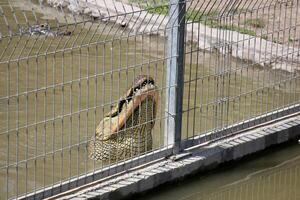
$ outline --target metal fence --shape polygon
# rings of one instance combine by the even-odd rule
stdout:
[[[299,0],[258,0],[254,1],[240,0],[155,0],[151,1],[133,0],[120,1],[108,0],[0,0],[0,160],[0,198],[47,197],[109,175],[115,174],[156,159],[176,154],[187,147],[225,136],[236,131],[299,111],[300,89],[299,85],[300,37],[298,14]]]

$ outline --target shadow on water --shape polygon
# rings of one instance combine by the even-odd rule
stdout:
[[[155,193],[150,191],[143,194],[134,196],[132,199],[154,200],[200,200],[204,199],[219,200],[236,200],[247,199],[280,200],[285,199],[296,200],[300,198],[300,145],[293,141],[280,145],[246,157],[240,160],[227,163],[221,165],[215,169],[208,172],[197,174],[180,181],[155,188]]]

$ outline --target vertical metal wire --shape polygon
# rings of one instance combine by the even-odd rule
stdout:
[[[121,75],[120,71],[121,65],[121,40],[118,40],[117,43],[118,50],[116,54],[117,54],[118,60],[117,64],[114,65],[117,65],[118,69],[117,79],[118,79],[117,85],[118,91],[118,96],[121,96],[120,86],[121,84],[120,85]],[[117,132],[121,132],[120,131],[122,127],[117,126],[119,127],[117,127]],[[116,154],[118,155],[120,150],[118,148]],[[116,161],[117,161],[118,163],[119,159],[122,160],[122,158],[118,158],[118,156]],[[120,141],[121,140],[118,135],[118,141]],[[114,57],[115,56],[112,56],[112,60]],[[118,117],[118,121],[120,120]],[[113,47],[112,48],[113,50]]]
[[[78,97],[78,119],[77,124],[78,122],[77,131],[77,142],[80,143],[80,139],[81,121],[81,114],[80,109],[81,111],[81,106],[82,86],[82,60],[81,58],[82,52],[81,48],[79,51],[78,64],[79,62],[78,71],[78,75],[79,79],[78,84],[78,88],[79,92]],[[76,165],[77,170],[77,174],[79,174],[80,173],[79,164],[80,163],[79,156],[77,156],[77,163],[76,161],[77,167]],[[77,155],[79,155],[80,150],[78,145],[77,147]],[[81,35],[82,30],[82,28],[80,33]]]
[[[38,94],[36,91],[35,95],[34,106],[34,114],[35,124],[34,128],[35,138],[34,137],[35,145],[35,157],[39,156],[38,155],[38,129],[37,125],[38,119],[38,106],[37,108],[38,102]],[[37,182],[38,175],[37,173],[38,169],[37,164],[37,159],[35,159],[34,162],[34,192],[36,192],[38,183]],[[39,60],[35,59],[35,88],[37,91],[38,87],[38,61]]]
[[[94,94],[95,92],[94,101],[94,113],[93,126],[96,127],[97,127],[96,119],[97,113],[97,108],[99,104],[99,102],[97,102],[98,98],[98,78],[99,80],[98,73],[99,75],[98,67],[99,63],[100,63],[98,58],[101,56],[99,50],[99,45],[96,46],[95,55],[95,64],[94,68],[95,72],[95,76],[94,81],[95,87]],[[95,169],[95,160],[93,163],[93,173]],[[86,150],[87,152],[87,147]],[[93,142],[92,140],[91,142]]]
[[[106,79],[105,68],[107,66],[106,63],[106,55],[109,55],[107,54],[106,53],[106,45],[104,42],[103,47],[102,52],[103,50],[102,56],[103,54],[102,59],[103,59],[102,64],[102,84],[103,82],[102,91],[102,96],[104,97],[106,95],[106,91],[105,88],[108,87],[106,83]],[[107,99],[103,98],[102,107],[102,119],[104,118],[105,114],[105,108],[106,100]],[[101,164],[103,168],[104,164],[104,163],[102,162]],[[104,131],[104,125],[102,128],[102,131]],[[103,142],[100,143],[103,145]],[[108,125],[111,126],[111,124]]]
[[[10,140],[10,136],[9,132],[10,126],[10,98],[8,98],[7,101],[7,112],[6,116],[7,120],[7,139],[7,159],[6,164],[7,162],[6,174],[7,178],[6,176],[6,197],[8,200],[9,195],[8,190],[9,192],[9,174],[10,156],[10,150],[9,146]],[[8,62],[7,67],[7,96],[10,96],[10,66]]]
[[[47,116],[47,89],[45,89],[44,92],[43,110],[44,114],[43,119],[44,117],[43,130],[43,141],[42,141],[44,145],[43,146],[43,186],[45,189],[46,185],[46,178],[47,180],[46,173],[46,147],[47,141],[46,136],[47,132],[46,128],[47,122],[46,124]],[[44,71],[45,69],[44,76],[44,87],[47,88],[47,64],[46,57],[44,57],[45,64],[43,65],[45,66]],[[27,194],[27,189],[26,192]],[[25,184],[27,184],[26,182]]]
[[[192,131],[193,133],[193,137],[195,136],[196,124],[196,115],[197,110],[196,108],[197,102],[197,98],[198,92],[197,94],[198,88],[198,72],[200,75],[199,69],[200,61],[204,67],[205,54],[204,52],[203,57],[203,61],[201,62],[199,58],[202,53],[201,54],[198,50],[197,52],[196,57],[196,64],[195,83],[194,102],[193,106],[194,110],[193,115],[193,127]],[[202,115],[203,105],[202,107],[203,101],[203,84],[204,80],[203,78],[199,80],[202,86],[202,87],[198,89],[201,90],[200,102],[200,110],[199,108],[200,115],[200,119],[199,126],[201,131],[202,121]],[[197,41],[199,41],[200,37],[200,27],[198,23],[198,28]],[[204,4],[204,2],[202,2],[199,8],[200,11],[203,6]],[[195,7],[196,8],[198,4],[201,1],[197,1],[197,3]],[[197,15],[199,15],[200,14],[198,10]],[[205,70],[201,70],[203,75],[203,71]],[[205,68],[203,67],[201,68],[203,69]],[[205,47],[205,44],[204,45]]]
[[[73,134],[73,120],[72,116],[74,115],[70,115],[69,120],[69,147],[69,161],[68,159],[69,165],[69,176],[70,178],[72,174],[72,170],[73,168],[72,163],[73,159],[72,158],[72,151],[71,147],[73,142],[72,138]],[[71,79],[70,83],[69,96],[70,113],[73,113],[73,68],[74,64],[73,59],[73,54],[71,51],[70,56],[70,62],[71,64],[70,69],[71,67],[70,72],[71,73],[70,75]]]
[[[191,79],[192,73],[192,58],[193,54],[192,49],[193,49],[193,45],[190,46],[189,66],[189,67],[186,68],[189,69],[188,80],[188,93],[187,91],[188,103],[187,108],[189,111],[190,107],[191,91],[192,77]],[[190,112],[187,113],[186,128],[186,138],[190,137],[189,136],[189,116]],[[192,30],[191,39],[192,38],[193,40],[194,35]],[[191,6],[192,5],[188,6],[186,10],[190,10],[189,9]],[[194,25],[193,23],[191,29],[193,30],[194,29]],[[185,51],[187,51],[187,45],[185,45]],[[194,9],[191,11],[194,11],[195,7]],[[196,4],[195,8],[197,6]],[[186,73],[186,72],[187,71],[183,72]],[[186,39],[185,42],[187,41]]]
[[[29,127],[28,129],[29,121],[29,108],[28,110],[29,104],[29,96],[27,92],[29,88],[29,62],[27,59],[26,64],[26,98],[26,104],[25,108],[26,116],[26,151],[25,156],[26,162],[25,166],[26,170],[25,175],[25,192],[26,194],[30,191],[28,189],[29,178],[28,173],[29,169],[28,168],[29,150]]]
[[[295,90],[291,93],[294,95],[294,102],[292,103],[297,102],[296,97],[296,89],[297,81],[299,80],[299,76],[298,78],[295,78],[294,89]],[[299,11],[299,1],[296,1],[296,6],[295,4],[296,8],[296,12],[295,15],[297,18]],[[295,20],[294,31],[295,29],[294,34],[295,35],[296,35],[297,23]],[[293,42],[293,50],[296,50],[295,49],[295,42]],[[293,56],[293,61],[294,59],[294,54]],[[299,54],[299,50],[298,48],[298,52]],[[294,52],[296,51],[294,51],[292,51]],[[299,42],[298,43],[299,45]]]
[[[54,175],[56,171],[55,168],[55,147],[56,135],[56,131],[55,120],[53,120],[52,123],[53,134],[52,135],[52,154],[52,187],[54,186],[55,182],[55,175]],[[56,75],[55,70],[55,55],[53,55],[52,60],[52,84],[55,85],[55,79]],[[55,119],[55,113],[56,115],[55,108],[55,104],[56,100],[55,99],[56,89],[54,86],[52,90],[53,94],[52,95],[53,106],[52,107],[53,119]]]

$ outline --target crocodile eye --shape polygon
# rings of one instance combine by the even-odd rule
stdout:
[[[148,80],[148,82],[146,83],[154,85],[154,81],[152,80]]]

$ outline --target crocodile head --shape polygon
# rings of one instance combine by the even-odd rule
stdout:
[[[28,30],[31,35],[45,35],[51,32],[50,27],[50,25],[48,24],[38,24],[36,25],[30,26]]]
[[[126,92],[123,97],[120,98],[116,106],[113,106],[110,112],[106,114],[103,120],[101,121],[96,129],[95,136],[89,144],[88,151],[89,149],[89,157],[95,160],[117,159],[119,157],[129,154],[127,151],[131,151],[131,156],[143,152],[152,148],[152,143],[151,130],[154,124],[154,119],[156,114],[156,110],[158,98],[158,90],[152,77],[144,75],[139,75],[134,81],[131,87]],[[133,146],[139,146],[139,153],[132,152]],[[147,149],[140,151],[141,146],[147,146]],[[136,141],[135,137],[138,135],[140,141]],[[142,129],[140,124],[145,125]],[[139,142],[141,144],[135,144]]]

